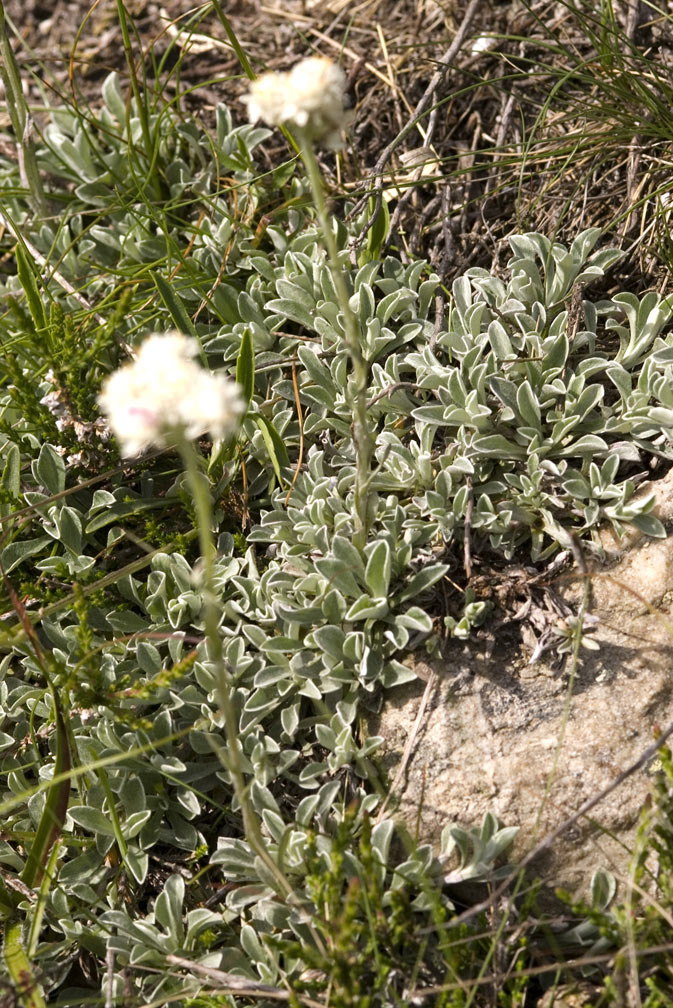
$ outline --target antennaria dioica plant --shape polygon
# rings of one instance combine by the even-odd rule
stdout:
[[[254,157],[269,130],[242,124],[219,106],[213,133],[156,101],[140,112],[113,74],[104,82],[101,132],[67,108],[56,108],[34,146],[53,214],[36,221],[13,162],[0,160],[0,199],[23,244],[6,231],[2,240],[18,269],[3,279],[1,416],[2,562],[49,663],[49,684],[25,623],[8,613],[1,633],[0,766],[3,784],[0,856],[5,874],[22,876],[59,780],[58,745],[63,739],[51,685],[63,705],[74,769],[40,904],[45,939],[34,946],[34,970],[48,998],[108,997],[110,1003],[196,997],[203,980],[166,970],[169,955],[261,983],[323,995],[332,953],[344,1004],[371,989],[372,1003],[404,1002],[407,974],[421,987],[477,976],[486,955],[469,928],[446,930],[453,911],[437,856],[427,844],[404,847],[391,817],[370,824],[384,790],[375,759],[380,739],[368,736],[363,717],[386,689],[414,677],[403,658],[412,649],[436,646],[439,629],[462,638],[487,615],[487,600],[463,590],[461,547],[469,498],[474,554],[544,560],[577,535],[589,544],[600,521],[662,535],[650,496],[634,496],[646,460],[670,457],[673,425],[671,298],[652,293],[591,299],[591,287],[619,257],[589,228],[567,248],[533,232],[511,237],[511,259],[502,276],[472,268],[447,293],[447,312],[434,318],[440,279],[424,261],[404,262],[396,254],[352,267],[346,249],[362,223],[326,222],[317,178],[318,223],[309,202],[310,184],[292,161],[262,175]],[[208,368],[244,378],[250,404],[237,443],[198,448],[186,469],[173,450],[125,463],[95,421],[99,385],[145,333],[177,327],[199,339]],[[511,835],[490,818],[479,831],[446,831],[444,853],[460,848],[460,878],[488,878]],[[232,768],[222,756],[225,723],[220,680],[206,635],[222,650],[246,791],[271,865],[243,829]],[[130,167],[149,132],[161,191],[151,202]],[[32,901],[1,889],[2,912],[33,924]],[[72,966],[85,948],[101,971],[86,990]],[[195,548],[195,508],[217,544]],[[199,579],[199,552],[213,558],[209,576]],[[354,403],[366,438],[353,438]],[[303,146],[308,175],[316,171],[311,149]],[[218,630],[205,615],[214,596]],[[419,926],[436,928],[431,939],[418,939]],[[348,972],[350,946],[357,948],[357,967]]]

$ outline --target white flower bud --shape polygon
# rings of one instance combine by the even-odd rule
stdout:
[[[134,360],[121,367],[105,381],[98,403],[106,416],[125,456],[134,456],[153,446],[164,447],[176,433],[191,439],[208,432],[213,438],[222,438],[235,430],[245,409],[238,385],[226,376],[213,374],[192,360],[198,351],[197,342],[177,332],[149,336],[139,349]]]
[[[252,82],[247,100],[249,115],[252,121],[261,119],[270,125],[283,125],[302,132],[310,139],[334,147],[340,145],[340,133],[350,119],[350,114],[344,107],[346,80],[340,68],[325,57],[310,57],[300,62],[288,73],[267,73]]]

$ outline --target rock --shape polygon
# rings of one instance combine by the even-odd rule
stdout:
[[[514,624],[502,624],[492,640],[451,647],[444,658],[415,664],[420,680],[392,692],[371,729],[385,738],[384,761],[392,777],[407,763],[396,789],[400,804],[398,811],[414,835],[436,844],[444,825],[478,826],[489,810],[506,825],[520,827],[511,859],[517,861],[591,797],[607,787],[652,744],[658,725],[664,730],[673,720],[673,536],[654,540],[634,533],[620,542],[606,530],[601,535],[608,559],[603,565],[593,563],[591,612],[599,619],[592,635],[601,650],[582,650],[576,674],[560,673],[542,661],[529,665],[530,654]],[[646,766],[630,776],[594,808],[589,816],[572,825],[530,867],[546,883],[586,896],[592,873],[602,867],[625,879],[639,819],[650,790],[651,767]],[[642,489],[656,491],[657,515],[665,524],[673,521],[673,471],[667,477]],[[568,603],[576,607],[583,591],[579,579],[560,576],[552,588]],[[422,701],[426,703],[415,732],[414,725]]]
[[[544,994],[537,1004],[537,1008],[589,1008],[600,993],[587,983],[578,985],[572,984],[555,986]]]

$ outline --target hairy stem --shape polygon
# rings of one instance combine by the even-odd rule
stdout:
[[[323,234],[332,276],[344,322],[345,342],[351,361],[353,384],[351,395],[356,471],[354,494],[355,506],[355,526],[353,538],[354,545],[362,551],[367,541],[371,518],[369,511],[369,495],[368,487],[373,447],[367,416],[367,396],[369,373],[368,363],[363,353],[362,336],[359,323],[349,304],[349,296],[334,234],[327,209],[321,173],[311,141],[305,136],[301,136],[301,154],[309,179],[320,226]]]
[[[181,437],[178,444],[195,506],[202,564],[203,616],[208,658],[214,664],[217,684],[217,699],[223,714],[227,744],[227,762],[237,799],[241,808],[246,837],[255,854],[259,857],[278,884],[279,892],[284,896],[290,895],[293,890],[288,880],[267,850],[261,829],[260,819],[250,799],[241,763],[238,721],[232,696],[232,683],[224,657],[220,624],[220,609],[214,587],[214,566],[216,550],[212,532],[212,504],[210,492],[199,466],[197,453],[193,443]]]

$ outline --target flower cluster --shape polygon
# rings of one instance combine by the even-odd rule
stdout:
[[[249,116],[254,121],[261,119],[270,125],[283,125],[302,133],[311,140],[322,142],[331,147],[340,146],[340,133],[351,117],[344,106],[346,81],[342,70],[326,57],[311,57],[300,62],[288,73],[267,73],[252,82],[247,100]]]
[[[207,432],[214,438],[222,438],[235,430],[246,408],[237,384],[226,377],[208,372],[193,360],[199,348],[197,342],[177,332],[149,336],[141,346],[134,360],[121,367],[106,380],[98,402],[109,420],[111,428],[120,443],[123,455],[134,456],[153,446],[164,447],[176,435],[193,438]]]

